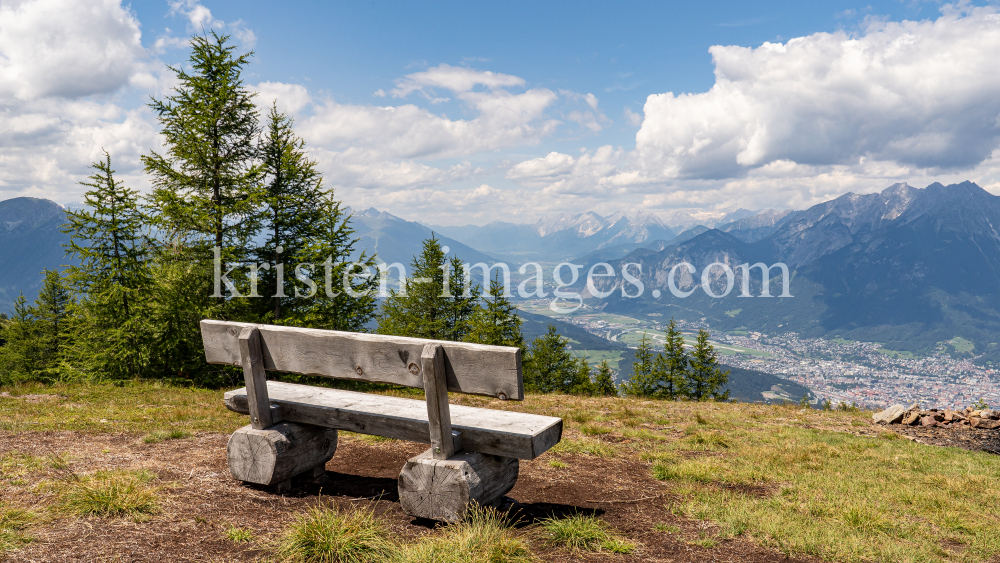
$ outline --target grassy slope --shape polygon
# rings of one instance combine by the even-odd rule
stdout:
[[[870,425],[870,413],[804,411],[797,408],[762,405],[671,402],[532,395],[523,403],[493,401],[477,397],[452,397],[452,402],[562,416],[566,422],[564,440],[547,454],[556,465],[580,455],[627,458],[642,462],[667,486],[663,510],[714,523],[715,534],[705,542],[723,542],[738,535],[792,554],[810,554],[837,561],[983,561],[1000,555],[1000,538],[995,508],[1000,502],[1000,457],[954,449],[922,446]],[[229,432],[246,423],[244,418],[222,409],[221,391],[179,389],[142,383],[123,386],[97,385],[32,386],[5,390],[14,395],[50,395],[34,401],[0,396],[0,433],[73,430],[84,433],[146,433],[172,430]],[[20,478],[23,454],[0,453],[0,481]],[[45,511],[43,497],[32,510]]]

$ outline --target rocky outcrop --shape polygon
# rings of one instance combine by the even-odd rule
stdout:
[[[873,422],[883,424],[899,424],[912,426],[919,425],[923,427],[941,427],[946,428],[960,426],[991,430],[1000,428],[1000,411],[989,409],[977,409],[971,406],[959,411],[948,409],[921,409],[919,405],[914,404],[907,408],[900,404],[895,404],[880,412],[873,415]]]

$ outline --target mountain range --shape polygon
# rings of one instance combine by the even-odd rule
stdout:
[[[806,337],[835,337],[880,342],[895,350],[928,351],[941,342],[960,336],[973,341],[981,362],[1000,362],[1000,199],[971,182],[945,186],[935,182],[922,190],[900,183],[874,194],[848,194],[797,212],[762,214],[710,229],[686,241],[659,249],[639,249],[611,263],[618,271],[626,263],[641,264],[645,293],[636,299],[612,297],[603,305],[608,311],[654,313],[689,319],[703,319],[719,330],[748,329],[773,334],[792,330]],[[792,277],[789,286],[792,298],[740,297],[742,281],[741,263],[786,264]],[[669,272],[684,261],[696,267],[694,277],[679,267],[677,281],[680,290],[694,288],[706,266],[718,261],[734,271],[734,290],[724,298],[712,298],[700,289],[684,299],[673,296],[668,285]],[[715,266],[708,276],[713,294],[723,294],[727,280],[723,268]],[[780,295],[782,286],[780,270],[770,271],[771,295]],[[759,269],[750,275],[750,295],[760,295],[761,283]],[[600,291],[623,285],[622,281],[607,279],[597,285]]]
[[[641,264],[645,292],[638,298],[623,298],[619,292],[592,305],[637,316],[652,313],[708,322],[716,329],[748,329],[772,334],[792,330],[806,337],[836,337],[881,342],[891,349],[921,351],[958,336],[971,340],[982,362],[1000,360],[1000,199],[971,182],[946,186],[936,183],[921,189],[898,183],[876,194],[847,194],[800,211],[737,211],[705,218],[710,225],[674,223],[650,213],[601,215],[594,212],[556,216],[530,224],[495,222],[485,226],[439,227],[411,222],[373,208],[355,212],[352,220],[362,249],[377,253],[380,260],[408,264],[433,232],[451,252],[468,262],[507,260],[516,265],[527,260],[568,260],[587,265],[606,260],[619,272],[625,263]],[[41,283],[41,270],[66,263],[61,245],[68,239],[58,228],[64,221],[62,208],[49,200],[17,198],[0,202],[0,307],[8,309],[21,291],[31,300]],[[734,271],[734,290],[724,298],[711,298],[700,290],[683,299],[672,296],[667,283],[669,271],[683,261],[696,267],[695,279],[683,269],[678,279],[682,290],[697,282],[705,266],[717,261]],[[742,282],[739,264],[787,264],[792,298],[740,297]],[[726,283],[722,268],[715,267],[708,276],[714,293],[723,293]],[[778,270],[771,270],[771,295],[781,294],[782,283]],[[622,286],[621,277],[598,280],[599,290]],[[752,296],[761,293],[760,272],[755,269],[750,282]]]
[[[23,293],[28,301],[32,302],[41,286],[44,269],[59,268],[68,262],[62,245],[69,242],[69,236],[59,230],[65,219],[65,213],[62,207],[49,200],[26,197],[19,197],[0,201],[0,311],[6,312],[12,308],[15,299]]]

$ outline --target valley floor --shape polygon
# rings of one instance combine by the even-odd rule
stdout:
[[[561,444],[534,461],[522,461],[520,479],[510,494],[515,532],[541,561],[925,561],[1000,562],[999,520],[994,509],[1000,504],[1000,455],[918,444],[872,422],[868,412],[823,412],[783,406],[676,402],[529,395],[523,403],[501,403],[477,397],[452,397],[453,402],[562,416],[567,424]],[[297,515],[317,504],[337,505],[346,510],[373,509],[396,541],[408,545],[443,533],[402,513],[396,497],[396,477],[404,462],[427,446],[344,433],[336,455],[326,466],[329,481],[323,486],[301,484],[284,495],[239,484],[229,477],[224,453],[228,434],[247,421],[222,407],[222,391],[182,389],[143,383],[123,386],[100,385],[40,386],[0,390],[0,498],[0,561],[272,561],[275,542]],[[69,503],[71,489],[115,472],[141,476],[155,505],[145,513],[126,517],[76,515]],[[561,518],[575,514],[593,515],[635,548],[631,553],[573,552],[554,542],[537,523],[544,518]]]

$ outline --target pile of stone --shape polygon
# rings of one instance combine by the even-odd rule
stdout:
[[[946,428],[964,426],[979,429],[1000,429],[1000,411],[988,409],[978,409],[970,407],[960,411],[932,409],[923,410],[916,403],[907,408],[900,403],[873,415],[874,422],[888,424],[918,425],[926,427],[941,427]]]

